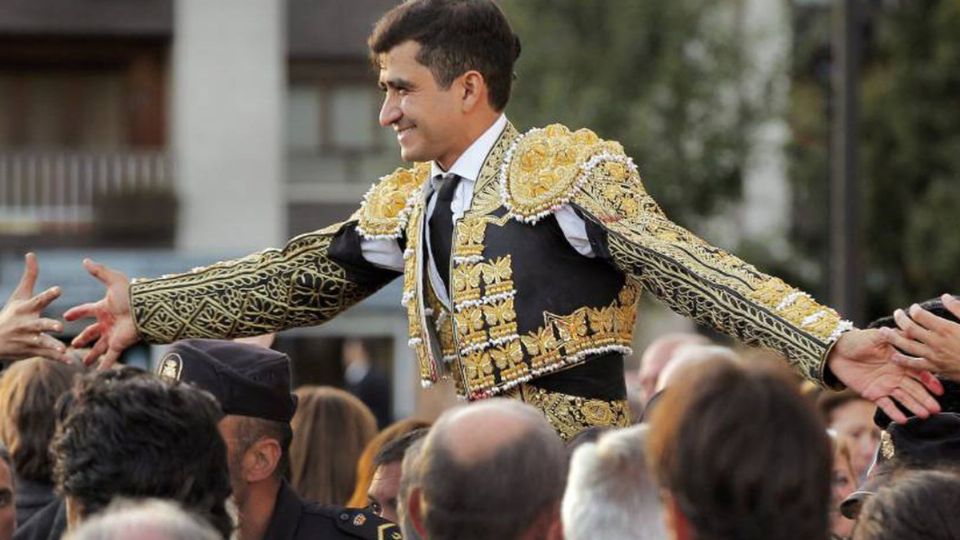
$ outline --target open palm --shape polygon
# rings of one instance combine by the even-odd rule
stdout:
[[[139,338],[130,310],[129,291],[129,279],[122,273],[87,259],[82,262],[90,274],[106,286],[106,294],[101,300],[73,307],[64,314],[65,320],[72,321],[85,318],[97,319],[85,328],[72,342],[73,347],[82,347],[95,340],[95,344],[84,358],[84,362],[88,365],[99,360],[99,368],[107,368],[113,365],[125,349],[137,342]]]

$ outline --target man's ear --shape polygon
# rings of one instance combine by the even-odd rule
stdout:
[[[488,90],[485,79],[482,74],[475,70],[470,70],[459,77],[459,87],[461,94],[463,112],[471,112],[479,105],[488,103]]]
[[[245,481],[249,483],[259,482],[272,476],[276,470],[282,455],[282,450],[278,441],[275,439],[265,437],[256,441],[246,450],[244,454],[242,475]]]
[[[407,497],[406,506],[407,514],[413,527],[421,538],[427,538],[424,522],[424,515],[423,517],[424,505],[422,499],[422,490],[418,487],[412,487]]]

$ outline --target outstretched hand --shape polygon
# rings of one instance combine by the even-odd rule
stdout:
[[[905,423],[907,418],[895,404],[894,399],[918,417],[925,418],[940,411],[940,406],[931,394],[942,394],[943,386],[929,371],[900,365],[893,362],[896,351],[887,332],[875,329],[865,330],[852,330],[841,335],[827,359],[828,366],[836,377],[849,387],[877,405],[893,420],[899,423]]]
[[[909,308],[909,315],[901,309],[894,312],[894,319],[899,329],[885,329],[889,338],[900,351],[893,356],[894,362],[906,368],[930,370],[952,380],[960,382],[960,324],[925,310],[918,305],[914,305]],[[944,308],[960,320],[960,300],[953,296],[944,294],[941,298]]]
[[[25,260],[25,269],[19,283],[0,312],[0,358],[21,359],[33,356],[41,356],[61,361],[66,348],[60,341],[45,333],[62,331],[62,324],[56,320],[39,317],[43,310],[61,295],[60,287],[52,287],[34,297],[33,292],[39,272],[36,256],[32,253],[27,253]]]
[[[65,320],[72,321],[84,318],[96,318],[95,322],[87,326],[70,344],[74,347],[82,347],[96,340],[95,344],[82,360],[89,366],[99,358],[99,368],[104,369],[111,367],[117,360],[125,349],[138,341],[138,336],[131,312],[129,294],[129,279],[122,273],[85,258],[83,265],[91,275],[103,283],[106,288],[106,294],[101,300],[73,307],[64,314]]]

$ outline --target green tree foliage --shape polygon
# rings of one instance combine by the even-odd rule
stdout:
[[[960,292],[960,210],[960,5],[957,0],[898,1],[884,3],[869,13],[862,78],[860,151],[863,194],[864,258],[866,269],[867,306],[869,318],[889,313],[892,309],[946,292]],[[823,12],[799,34],[797,72],[792,94],[793,158],[792,176],[796,187],[798,244],[807,256],[825,262],[827,239],[826,197],[828,190],[828,88],[824,80],[824,49],[828,44],[829,12]]]
[[[521,38],[523,51],[516,67],[517,79],[509,111],[512,120],[522,129],[557,122],[576,128],[589,127],[603,137],[620,141],[637,163],[649,191],[673,218],[695,229],[698,219],[724,209],[724,203],[739,199],[749,131],[762,107],[744,98],[739,0],[503,0],[499,1]]]

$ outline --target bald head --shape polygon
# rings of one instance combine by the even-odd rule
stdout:
[[[452,410],[438,421],[433,431],[438,444],[442,444],[456,462],[462,465],[470,465],[492,458],[498,451],[516,444],[518,440],[530,434],[549,440],[556,439],[555,433],[540,412],[532,407],[513,400],[494,399],[484,401],[473,405]]]
[[[531,529],[551,526],[550,516],[556,516],[566,477],[566,454],[562,442],[539,410],[513,400],[492,399],[448,411],[436,422],[424,442],[419,461],[419,493],[410,493],[412,519],[423,536],[432,540],[452,539],[469,540],[517,538]],[[411,504],[419,496],[418,505]]]
[[[737,363],[740,359],[731,348],[715,345],[691,345],[687,344],[676,349],[670,362],[665,366],[660,375],[656,387],[657,393],[681,379],[687,374],[706,364],[720,362]]]
[[[665,367],[671,362],[676,351],[681,347],[687,345],[706,345],[711,342],[703,336],[693,333],[671,333],[660,337],[652,342],[645,350],[641,358],[641,363],[639,371],[642,396],[642,400],[645,404],[652,397],[656,390],[658,380]]]

